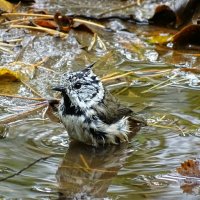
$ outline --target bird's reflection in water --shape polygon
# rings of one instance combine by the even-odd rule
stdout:
[[[108,188],[112,180],[117,174],[126,159],[126,158],[130,156],[132,151],[128,149],[128,144],[104,146],[97,148],[80,143],[71,142],[68,151],[65,156],[62,162],[57,171],[56,177],[59,185],[59,199],[76,199],[101,198],[105,198],[107,193]]]

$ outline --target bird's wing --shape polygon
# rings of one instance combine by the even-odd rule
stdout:
[[[145,123],[145,120],[140,117],[134,112],[129,108],[123,105],[118,101],[117,102],[116,98],[107,91],[106,92],[105,97],[103,102],[102,102],[100,106],[99,106],[95,109],[100,120],[107,124],[111,124],[116,122],[122,118],[128,116],[130,116],[131,120],[133,120],[139,123]]]

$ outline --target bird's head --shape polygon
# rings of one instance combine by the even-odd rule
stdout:
[[[60,85],[53,88],[53,90],[60,91],[62,96],[64,97],[64,101],[65,101],[65,97],[70,100],[70,103],[76,107],[78,107],[82,109],[89,108],[94,106],[101,102],[104,98],[104,88],[99,78],[93,73],[92,68],[93,64],[88,66],[84,69],[80,71],[74,72],[65,73],[61,78]]]

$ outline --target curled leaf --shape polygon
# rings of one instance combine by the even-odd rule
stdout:
[[[21,83],[20,84],[21,74],[19,72],[10,70],[6,68],[1,68],[0,71],[0,93],[11,94],[16,94],[18,91],[20,87]]]
[[[173,48],[176,49],[183,49],[183,48],[187,49],[200,50],[200,42],[199,38],[200,32],[200,25],[188,25],[182,29],[177,33],[174,35],[172,40],[173,42]]]
[[[21,73],[20,73],[16,71],[17,72],[8,69],[6,68],[1,68],[0,71],[0,78],[3,79],[9,79],[11,81],[19,81],[22,77]]]
[[[161,5],[157,6],[154,14],[152,18],[149,19],[149,23],[158,25],[162,25],[163,26],[171,24],[174,25],[176,22],[176,15],[174,11],[169,7],[166,5]]]

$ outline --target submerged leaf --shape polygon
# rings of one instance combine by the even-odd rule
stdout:
[[[4,11],[9,12],[13,11],[14,7],[14,5],[9,2],[5,0],[0,0],[0,10]]]
[[[199,38],[200,32],[200,25],[189,25],[180,30],[179,32],[174,35],[172,40],[173,42],[173,48],[176,49],[183,49],[183,48],[187,49],[200,50],[200,42]]]
[[[20,87],[21,83],[20,82],[20,73],[13,71],[10,70],[6,68],[1,68],[0,71],[0,93],[10,94],[14,94],[18,93],[18,91]]]
[[[160,33],[160,34],[149,37],[148,41],[149,43],[158,44],[165,44],[171,41],[172,37],[172,35],[170,34],[166,34]]]
[[[9,79],[11,81],[18,81],[20,80],[22,76],[21,73],[20,73],[16,71],[16,72],[11,70],[7,68],[1,68],[0,71],[0,78],[3,79],[7,79],[7,80]]]
[[[188,160],[183,163],[181,163],[181,166],[177,168],[177,172],[183,176],[193,177],[197,177],[200,178],[200,165],[199,161],[195,160]]]

